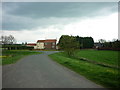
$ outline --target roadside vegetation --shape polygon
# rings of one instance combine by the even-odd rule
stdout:
[[[49,55],[52,59],[61,64],[69,68],[78,73],[95,82],[96,82],[96,83],[108,88],[115,88],[119,87],[120,89],[120,84],[119,80],[120,78],[120,74],[119,76],[120,69],[106,67],[102,66],[92,63],[82,60],[72,57],[68,57],[70,56],[65,52],[61,52],[57,53]],[[79,50],[75,52],[75,54],[78,58],[79,55],[79,57],[83,57],[88,59],[93,60],[97,62],[101,62],[107,64],[114,65],[118,65],[118,53],[120,53],[120,52],[116,51],[105,51],[89,50]]]
[[[0,56],[0,61],[1,59],[0,63],[1,62],[0,64],[4,65],[9,64],[11,64],[15,63],[20,59],[28,55],[39,54],[41,54],[41,52],[37,52],[28,50],[3,50],[2,52],[2,56]]]

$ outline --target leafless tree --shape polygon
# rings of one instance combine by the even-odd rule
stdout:
[[[98,41],[101,43],[105,43],[107,41],[104,39],[99,39]]]
[[[2,42],[2,44],[12,44],[16,43],[16,38],[15,40],[14,36],[11,35],[7,36],[3,36],[3,34],[0,38],[0,39]]]

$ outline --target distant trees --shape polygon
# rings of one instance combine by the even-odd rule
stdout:
[[[33,50],[34,48],[35,47],[30,47],[26,46],[27,44],[27,42],[20,44],[16,44],[16,40],[14,36],[11,35],[7,36],[3,36],[3,34],[0,38],[0,42],[2,42],[2,46],[3,50],[23,50],[21,49],[26,50]]]
[[[75,36],[76,40],[79,42],[80,48],[93,48],[94,44],[94,41],[92,37],[83,37]]]
[[[102,47],[97,48],[100,50],[120,50],[120,40],[115,39],[111,41],[107,41],[103,39],[99,39],[99,43],[102,44]]]
[[[33,50],[34,48],[35,47],[30,47],[20,44],[11,44],[13,45],[9,44],[6,44],[2,45],[2,48],[5,50]]]
[[[82,37],[76,36],[62,35],[59,40],[58,45],[60,48],[61,49],[66,51],[69,56],[74,56],[75,49],[76,50],[82,48],[92,48],[94,45],[94,41],[92,37]]]
[[[27,45],[27,42],[22,42],[22,45]]]
[[[8,36],[1,36],[0,39],[2,42],[2,44],[14,44],[16,41],[14,37],[15,36],[10,35]]]
[[[120,40],[117,40],[113,42],[112,47],[115,48],[120,48]]]
[[[105,43],[107,41],[104,39],[99,39],[99,41],[98,39],[99,43]]]
[[[120,41],[118,40],[114,41],[106,42],[103,43],[103,47],[112,48],[120,48]]]

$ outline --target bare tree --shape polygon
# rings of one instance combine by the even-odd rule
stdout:
[[[15,38],[11,35],[7,36],[1,36],[0,39],[1,40],[3,44],[14,44],[16,42]]]
[[[105,43],[107,41],[104,39],[99,39],[98,41],[101,43]]]
[[[8,38],[9,44],[14,44],[16,42],[15,38],[11,35],[9,35]]]

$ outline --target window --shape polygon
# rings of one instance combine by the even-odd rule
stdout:
[[[54,41],[52,44],[53,45],[55,45]]]
[[[52,46],[53,49],[55,46]]]
[[[44,44],[47,45],[47,43]]]

